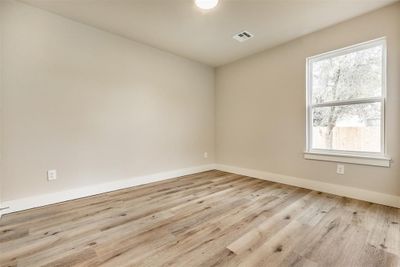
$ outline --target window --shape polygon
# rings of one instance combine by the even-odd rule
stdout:
[[[382,38],[309,58],[307,60],[307,149],[305,157],[309,159],[327,160],[384,166],[389,166],[389,158],[385,156],[385,147],[384,116],[386,92],[386,40]]]

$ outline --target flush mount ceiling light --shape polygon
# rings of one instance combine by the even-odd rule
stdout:
[[[207,10],[215,8],[218,4],[219,0],[195,0],[195,5],[201,9]]]

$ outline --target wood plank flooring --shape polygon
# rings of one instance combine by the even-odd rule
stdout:
[[[150,266],[341,266],[400,266],[400,210],[384,206],[218,171],[209,171],[142,186],[112,192],[91,197],[7,215],[0,220],[0,266]]]

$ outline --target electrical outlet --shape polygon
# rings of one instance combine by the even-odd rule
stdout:
[[[204,158],[208,158],[208,152],[204,152],[203,156]]]
[[[343,175],[345,171],[344,165],[340,164],[337,164],[337,171],[336,169],[337,174]]]
[[[57,171],[55,170],[48,170],[47,173],[47,177],[48,181],[56,180],[57,178]]]

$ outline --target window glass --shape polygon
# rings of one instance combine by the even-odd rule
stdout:
[[[360,98],[377,97],[382,95],[382,45],[338,56],[334,56],[317,61],[312,63],[312,100],[314,104],[342,100],[348,100]]]
[[[313,124],[312,128],[313,134],[313,148],[320,149],[352,151],[380,152],[381,132],[381,103],[370,103],[368,104],[361,104],[314,108],[313,111]]]

